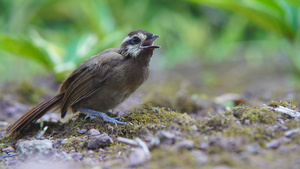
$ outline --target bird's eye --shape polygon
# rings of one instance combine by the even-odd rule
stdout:
[[[140,43],[141,41],[141,39],[137,37],[133,37],[133,38],[130,42],[130,44],[134,45]]]

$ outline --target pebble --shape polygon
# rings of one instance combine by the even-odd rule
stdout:
[[[192,150],[191,153],[196,159],[198,164],[199,165],[201,166],[209,162],[209,158],[206,154],[201,151],[197,150]]]
[[[102,148],[109,145],[113,143],[113,141],[111,137],[110,137],[105,133],[104,133],[101,135],[92,136],[89,140],[87,146],[88,149],[97,149]]]
[[[74,160],[78,162],[83,159],[83,154],[81,153],[75,153],[71,154],[71,156]]]
[[[91,136],[95,136],[100,135],[100,131],[99,131],[95,129],[91,129],[88,131],[88,135]]]
[[[259,145],[257,144],[248,144],[250,145],[246,145],[244,148],[244,150],[250,153],[255,154],[259,154],[261,151],[261,149]]]
[[[249,120],[245,120],[244,123],[246,125],[251,125],[251,121]]]
[[[128,160],[127,162],[130,167],[134,167],[139,166],[145,163],[147,160],[148,159],[146,154],[143,150],[142,148],[136,148],[129,156]]]
[[[54,148],[53,150],[53,145],[52,141],[48,140],[33,140],[27,141],[21,140],[16,143],[17,150],[20,154],[20,157],[24,159],[27,159],[27,157],[30,157],[30,160],[35,160],[43,157],[47,158],[56,154]]]
[[[290,137],[295,134],[299,132],[300,130],[300,129],[291,129],[293,130],[289,130],[284,133],[285,138],[286,137]]]
[[[160,131],[157,135],[160,140],[160,143],[167,144],[174,144],[175,142],[175,135],[169,132],[167,132],[163,130],[161,131]]]
[[[194,149],[195,145],[194,147],[194,142],[190,140],[185,140],[181,141],[174,146],[178,149],[185,149],[190,150]]]
[[[62,140],[61,139],[57,139],[53,141],[53,148],[57,148],[62,144]]]
[[[87,131],[87,129],[81,129],[77,128],[77,133],[82,134],[86,133]],[[99,134],[101,133],[99,132],[98,130]]]
[[[13,152],[15,152],[15,149],[10,146],[9,147],[2,149],[2,152],[8,153]]]
[[[202,150],[207,150],[210,146],[209,142],[200,142],[199,145],[199,149]]]
[[[236,125],[241,126],[242,125],[240,121],[236,121],[235,124]]]
[[[267,142],[266,148],[269,149],[277,149],[281,144],[279,140],[274,140],[270,141],[268,144]]]

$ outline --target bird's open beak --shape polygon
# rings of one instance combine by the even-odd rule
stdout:
[[[153,45],[155,40],[159,37],[161,36],[157,35],[151,35],[153,36],[149,38],[145,40],[145,42],[139,47],[143,49],[147,49],[151,48],[152,49],[156,48],[160,48],[160,46],[157,46]]]

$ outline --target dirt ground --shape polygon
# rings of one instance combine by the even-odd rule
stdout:
[[[289,70],[283,68],[265,65],[254,67],[248,66],[244,63],[220,65],[202,65],[196,62],[192,62],[166,70],[153,69],[149,80],[127,100],[114,110],[114,116],[120,116],[122,121],[129,122],[125,125],[117,125],[106,123],[99,119],[86,118],[83,114],[69,114],[67,118],[61,120],[58,112],[49,112],[36,124],[14,137],[5,137],[4,129],[37,103],[51,97],[60,85],[50,76],[36,77],[33,82],[24,81],[17,84],[2,84],[0,98],[0,119],[1,139],[0,148],[2,152],[0,159],[0,168],[71,168],[75,169],[88,168],[96,169],[101,168],[206,168],[220,169],[241,168],[299,168],[300,160],[299,142],[300,136],[300,126],[297,109],[300,103],[299,94],[299,89],[291,78]],[[277,108],[279,107],[295,114],[288,115]]]

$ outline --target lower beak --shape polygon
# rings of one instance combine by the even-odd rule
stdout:
[[[147,49],[152,48],[152,49],[156,48],[160,48],[160,46],[157,46],[153,45],[155,40],[159,37],[161,36],[157,35],[152,35],[152,37],[146,40],[140,47],[140,48],[145,49]]]

